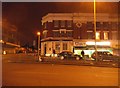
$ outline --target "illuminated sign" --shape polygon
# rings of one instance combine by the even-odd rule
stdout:
[[[86,46],[86,43],[84,42],[74,42],[74,46]]]
[[[105,42],[96,42],[96,45],[105,46],[110,46],[111,43],[107,41]],[[86,42],[86,45],[95,45],[95,42]]]

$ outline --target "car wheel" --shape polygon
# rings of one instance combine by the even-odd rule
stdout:
[[[76,57],[76,60],[80,60],[80,57]]]
[[[64,58],[64,56],[61,56],[60,59],[63,60]]]

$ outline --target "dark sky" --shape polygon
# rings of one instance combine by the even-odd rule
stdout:
[[[50,12],[50,13],[55,12],[66,12],[64,13],[71,12],[93,12],[93,2],[87,3],[89,2],[3,2],[2,5],[2,18],[7,19],[9,22],[17,27],[20,34],[20,40],[22,45],[29,43],[31,45],[32,45],[32,41],[36,39],[36,32],[42,29],[41,24],[41,18],[45,15]],[[97,12],[103,12],[116,13],[117,11],[117,4],[112,2],[103,2],[99,3],[101,2],[97,3]]]

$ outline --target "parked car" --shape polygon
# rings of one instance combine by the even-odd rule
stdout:
[[[91,56],[95,61],[97,56],[97,60],[100,61],[105,61],[118,62],[120,59],[120,57],[112,54],[108,51],[97,51],[97,55],[96,57],[96,52],[94,52]]]
[[[60,53],[59,52],[58,57],[60,57],[61,60],[65,59],[72,60],[80,60],[81,59],[80,55],[75,54],[69,51],[64,51]]]

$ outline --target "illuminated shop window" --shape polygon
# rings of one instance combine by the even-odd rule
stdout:
[[[59,51],[60,51],[60,43],[56,42],[55,47],[56,50]]]
[[[100,32],[96,32],[96,39],[99,40],[100,38]]]
[[[59,21],[58,20],[54,20],[54,27],[59,27]]]
[[[63,43],[63,50],[67,50],[67,43]]]
[[[104,40],[108,40],[108,33],[110,33],[106,31],[105,33],[104,31]]]

